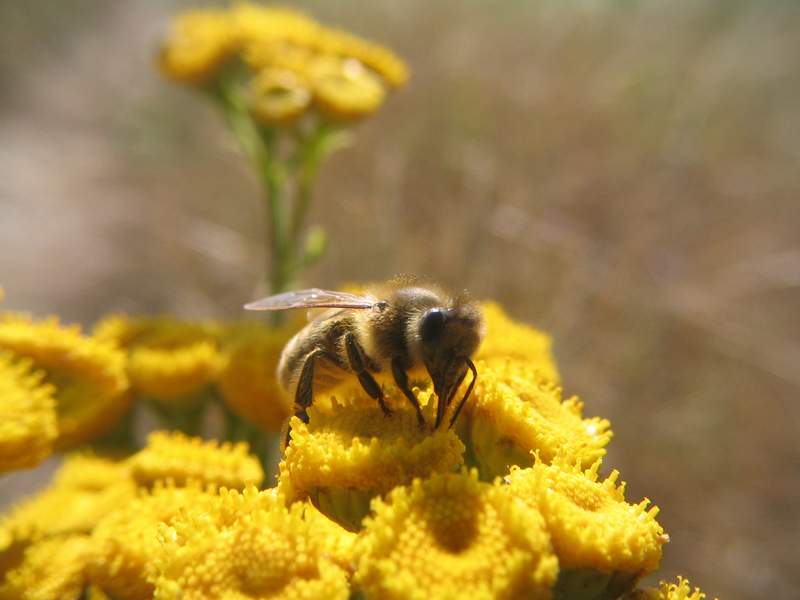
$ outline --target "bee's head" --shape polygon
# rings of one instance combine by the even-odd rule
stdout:
[[[467,371],[467,361],[476,350],[483,336],[484,330],[483,318],[477,304],[464,302],[447,307],[438,307],[430,308],[422,314],[419,323],[420,354],[433,383],[435,392],[439,398],[447,401],[456,389]]]

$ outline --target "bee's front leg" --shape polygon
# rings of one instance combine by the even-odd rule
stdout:
[[[412,404],[416,412],[418,423],[421,429],[425,426],[425,420],[422,413],[420,405],[418,400],[411,390],[409,385],[407,373],[404,365],[400,359],[394,358],[391,363],[392,371],[395,382],[398,387]]]
[[[352,333],[348,333],[345,338],[345,345],[349,363],[353,371],[357,376],[363,388],[369,396],[378,401],[381,408],[386,416],[390,415],[391,411],[386,404],[384,395],[380,386],[366,368],[364,356],[364,351]]]

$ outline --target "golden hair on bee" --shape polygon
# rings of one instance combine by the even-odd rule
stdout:
[[[278,377],[285,390],[294,395],[295,415],[308,423],[307,411],[316,393],[329,389],[347,377],[355,376],[367,394],[376,400],[387,415],[391,413],[375,374],[390,372],[395,383],[415,409],[420,426],[426,425],[420,406],[409,385],[409,373],[425,370],[431,379],[438,402],[434,429],[439,428],[458,388],[471,369],[473,377],[465,394],[454,410],[449,426],[453,426],[474,387],[477,372],[471,358],[483,338],[485,326],[479,306],[464,294],[451,295],[435,284],[422,284],[407,278],[398,278],[370,288],[361,294],[323,290],[315,288],[275,295],[246,305],[247,310],[325,309],[289,341],[283,350],[278,367]]]

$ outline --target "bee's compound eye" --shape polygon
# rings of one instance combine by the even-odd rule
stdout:
[[[446,318],[445,313],[439,309],[432,309],[425,314],[422,319],[420,328],[420,332],[423,342],[430,342],[437,338],[442,332]]]

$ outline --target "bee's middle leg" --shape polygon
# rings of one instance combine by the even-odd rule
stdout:
[[[380,386],[366,368],[363,349],[352,334],[348,334],[345,338],[345,345],[349,362],[353,371],[357,376],[363,388],[373,399],[377,400],[382,410],[387,417],[392,412],[386,404],[384,395]]]

